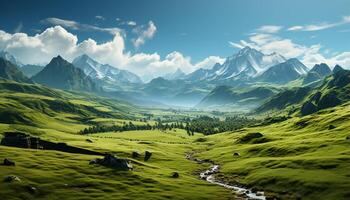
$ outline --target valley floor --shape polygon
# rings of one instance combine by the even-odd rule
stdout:
[[[209,168],[210,164],[206,163],[200,164],[186,159],[185,155],[190,152],[194,152],[194,158],[211,160],[220,165],[220,173],[216,174],[216,178],[226,183],[242,185],[255,190],[264,190],[267,197],[282,199],[350,199],[350,105],[346,104],[303,117],[294,117],[283,122],[249,128],[207,136],[197,133],[189,137],[185,130],[175,129],[168,131],[154,130],[98,133],[87,135],[81,135],[77,133],[88,126],[74,116],[59,112],[49,117],[43,114],[26,114],[37,122],[32,125],[17,123],[0,124],[0,133],[11,131],[21,131],[54,142],[63,142],[73,146],[96,151],[113,153],[119,157],[130,159],[134,167],[134,171],[120,171],[96,165],[89,165],[89,161],[100,156],[76,154],[57,151],[28,149],[0,146],[0,160],[7,158],[16,162],[16,166],[8,166],[0,165],[0,178],[2,179],[9,175],[16,175],[22,181],[13,183],[0,182],[0,199],[140,199],[241,199],[234,191],[207,182],[199,179],[199,173]],[[90,121],[118,124],[129,121],[108,117],[96,117]],[[150,160],[144,162],[143,155],[146,150],[153,153]],[[139,159],[133,159],[131,155],[134,150],[143,154]],[[178,171],[179,177],[174,179],[171,174]],[[74,103],[87,104],[81,101]],[[37,188],[34,192],[30,187]],[[109,110],[103,107],[99,110]],[[16,105],[14,99],[12,104]]]

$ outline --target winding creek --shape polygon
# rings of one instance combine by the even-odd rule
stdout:
[[[200,164],[204,163],[208,163],[212,166],[207,170],[203,172],[200,173],[200,178],[207,181],[208,182],[214,184],[233,190],[237,193],[242,195],[246,197],[246,199],[262,200],[266,200],[266,197],[264,196],[264,192],[260,191],[254,192],[250,189],[245,188],[241,186],[227,184],[219,180],[215,179],[215,174],[219,173],[220,169],[220,166],[216,164],[212,161],[207,159],[203,160],[198,159],[192,157],[192,154],[186,154],[186,159],[193,161],[194,161]]]

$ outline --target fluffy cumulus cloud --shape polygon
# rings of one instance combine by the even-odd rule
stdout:
[[[275,34],[267,33],[254,33],[249,36],[248,40],[241,40],[238,42],[229,42],[232,47],[238,48],[242,48],[246,46],[259,50],[265,53],[271,53],[276,52],[288,58],[299,58],[306,66],[311,67],[316,64],[322,62],[329,64],[331,66],[338,64],[346,68],[350,68],[350,57],[349,59],[350,52],[345,52],[338,54],[333,55],[332,57],[328,57],[324,56],[321,52],[322,46],[321,44],[316,44],[308,46],[306,45],[296,43],[292,40],[288,38],[284,38],[279,36]]]
[[[137,48],[145,43],[146,40],[153,38],[157,30],[156,26],[155,26],[154,22],[150,21],[149,20],[148,26],[139,26],[134,28],[133,31],[137,36],[138,37],[132,40],[132,41],[135,47]]]
[[[211,56],[203,60],[193,64],[190,57],[185,56],[179,52],[170,52],[163,60],[160,55],[156,53],[151,54],[141,53],[133,54],[125,49],[125,36],[119,32],[115,32],[113,39],[103,43],[97,43],[94,39],[89,39],[79,42],[77,36],[69,32],[61,26],[55,26],[46,29],[41,33],[31,36],[24,33],[17,33],[11,34],[0,30],[0,50],[8,51],[16,57],[22,62],[28,64],[44,64],[49,62],[55,56],[60,55],[69,61],[82,54],[87,54],[97,61],[115,66],[119,68],[126,69],[138,74],[146,80],[172,72],[179,68],[185,72],[189,73],[201,67],[206,68],[212,67],[217,62],[222,63],[223,59],[219,57]],[[70,23],[71,27],[75,23]],[[144,33],[147,35],[153,33]],[[148,36],[143,36],[147,38]]]

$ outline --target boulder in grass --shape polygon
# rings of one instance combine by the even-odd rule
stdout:
[[[236,151],[233,155],[233,156],[238,157],[241,155],[237,152]]]
[[[29,193],[34,194],[37,192],[37,188],[29,185],[25,187],[28,191]]]
[[[3,181],[8,183],[15,182],[21,182],[21,179],[19,177],[12,175],[8,175],[10,176],[6,176]]]
[[[171,176],[173,178],[179,178],[179,173],[177,172],[173,172]]]
[[[94,142],[90,139],[86,139],[86,142],[92,143]]]
[[[141,155],[139,152],[133,151],[132,154],[132,158],[139,158]]]
[[[8,166],[15,166],[15,162],[10,160],[10,159],[5,158],[3,162],[3,165]]]
[[[120,170],[132,170],[133,168],[132,166],[127,159],[124,159],[118,158],[111,154],[106,154],[104,158],[102,159],[97,159],[91,160],[89,164],[98,164],[103,166],[112,168]]]
[[[335,126],[331,124],[332,125],[329,125],[328,129],[331,130],[336,128],[336,126]]]
[[[147,161],[151,158],[152,154],[151,152],[147,151],[145,151],[145,154],[144,161]]]

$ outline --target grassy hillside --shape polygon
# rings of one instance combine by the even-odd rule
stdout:
[[[349,199],[350,178],[350,139],[350,125],[349,121],[350,111],[350,103],[345,105],[321,111],[313,115],[302,117],[294,117],[286,121],[266,126],[260,126],[252,128],[243,129],[237,132],[225,133],[209,136],[205,144],[209,147],[204,151],[198,150],[200,153],[196,155],[203,158],[209,158],[222,165],[222,172],[219,176],[224,180],[230,182],[236,182],[253,187],[264,190],[270,195],[285,199]],[[260,132],[263,136],[259,138],[253,138],[254,134],[248,134]],[[236,152],[241,156],[233,156]],[[334,126],[330,130],[330,125]]]
[[[349,199],[350,177],[350,131],[350,102],[331,108],[324,109],[304,117],[295,116],[282,122],[252,127],[232,132],[228,132],[207,136],[197,133],[189,137],[185,130],[175,129],[166,131],[154,130],[98,133],[87,135],[77,134],[81,130],[93,124],[116,125],[131,121],[135,124],[147,123],[139,120],[150,116],[147,122],[152,124],[158,118],[170,122],[185,118],[191,118],[203,115],[222,117],[230,113],[173,110],[153,110],[138,108],[126,103],[85,93],[67,92],[33,84],[26,84],[3,80],[0,83],[0,139],[7,131],[19,131],[53,142],[63,142],[69,145],[103,153],[108,152],[130,160],[134,167],[134,171],[120,171],[96,165],[89,165],[89,161],[100,156],[76,154],[50,150],[39,150],[0,146],[0,162],[6,157],[16,162],[16,166],[0,166],[0,179],[12,174],[19,177],[22,182],[0,183],[0,196],[9,199],[240,199],[233,191],[199,179],[199,173],[209,168],[209,164],[198,164],[185,158],[185,153],[192,152],[196,158],[209,159],[220,165],[220,173],[215,175],[220,180],[264,191],[268,197],[276,197],[282,199]],[[143,157],[146,150],[153,153],[150,161],[144,161]],[[141,158],[132,158],[131,154],[135,151],[141,153]],[[174,172],[179,172],[180,178],[174,178],[170,176]],[[332,85],[345,82],[333,81]],[[36,187],[34,193],[29,187]]]
[[[265,112],[285,112],[288,110],[289,114],[296,113],[294,114],[308,115],[323,109],[336,106],[348,101],[350,98],[349,94],[350,90],[350,72],[346,70],[342,70],[325,78],[321,84],[317,87],[308,86],[291,88],[281,92],[273,96],[269,99],[255,110],[260,113]]]
[[[32,84],[27,84],[6,80],[0,80],[0,122],[10,124],[19,124],[43,127],[49,126],[47,123],[69,123],[79,124],[83,126],[90,124],[89,120],[93,118],[103,118],[110,117],[130,119],[135,117],[134,113],[136,108],[126,103],[118,101],[95,96],[89,93],[80,93],[66,92],[61,90],[51,89],[43,86]],[[71,127],[67,126],[67,130]]]
[[[260,105],[268,98],[272,96],[281,90],[272,86],[253,86],[249,87],[241,88],[226,86],[219,86],[214,89],[206,96],[202,99],[200,103],[195,107],[200,108],[207,108],[205,109],[211,108],[220,109],[220,107],[225,107],[230,108],[240,109],[244,108],[249,109],[255,108]]]

